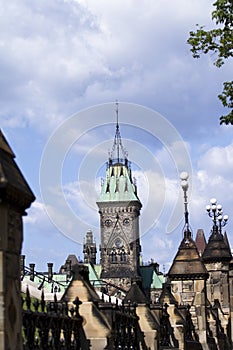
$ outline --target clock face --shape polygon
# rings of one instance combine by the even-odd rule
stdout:
[[[115,242],[115,246],[118,248],[122,247],[122,245],[123,245],[121,240],[119,239],[121,238],[117,238]]]
[[[125,218],[123,221],[123,224],[127,226],[127,224],[128,226],[130,222],[129,218]]]
[[[108,220],[105,220],[105,224],[108,228],[109,227],[112,225],[112,221],[110,219],[106,219]]]

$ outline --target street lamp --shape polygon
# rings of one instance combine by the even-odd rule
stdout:
[[[185,221],[185,227],[184,232],[186,240],[187,239],[191,238],[191,232],[189,227],[189,223],[188,214],[189,216],[188,209],[188,201],[187,192],[189,187],[188,182],[189,175],[187,172],[183,172],[180,174],[181,186],[182,187],[184,194],[184,205],[185,213],[184,211]]]
[[[222,231],[222,227],[224,227],[227,223],[228,219],[228,215],[224,215],[223,217],[222,205],[220,204],[217,205],[217,201],[214,197],[210,200],[210,204],[212,205],[207,205],[206,208],[207,214],[208,212],[209,217],[211,217],[213,221],[213,228],[215,232],[219,232],[221,235]]]

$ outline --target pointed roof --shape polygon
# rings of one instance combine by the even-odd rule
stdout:
[[[163,305],[166,304],[164,303],[178,305],[178,303],[171,291],[171,286],[169,282],[167,282],[163,284],[163,288],[159,298],[159,303]]]
[[[224,233],[223,239],[224,237],[224,241],[230,252],[231,254],[231,249],[228,238],[226,231]]]
[[[67,260],[71,261],[71,266],[73,266],[77,264],[79,264],[79,262],[75,254],[69,254],[66,260],[67,262]],[[66,266],[66,263],[65,264]]]
[[[137,189],[135,183],[133,183],[131,174],[131,170],[127,164],[117,163],[119,164],[113,164],[109,165],[106,172],[106,176],[101,188],[101,192],[99,198],[97,202],[130,202],[135,201],[141,204],[139,199],[137,195]]]
[[[188,201],[187,195],[188,185],[188,180],[189,175],[185,172],[180,173],[181,184],[184,194],[184,206],[185,210],[184,214],[185,218],[185,224],[183,234],[183,239],[178,249],[178,251],[175,257],[168,273],[168,277],[172,280],[181,279],[207,279],[208,273],[205,266],[202,262],[199,255],[196,245],[192,238],[192,232],[189,225]]]
[[[202,255],[206,247],[206,241],[203,229],[198,229],[197,232],[195,241],[197,248],[198,251],[200,256]]]
[[[192,278],[196,279],[203,278],[208,278],[208,273],[204,265],[201,260],[195,243],[190,236],[188,240],[186,236],[185,236],[182,241],[178,249],[178,251],[174,259],[171,267],[168,273],[168,275],[171,280],[178,279]]]
[[[121,138],[118,120],[118,103],[116,108],[117,117],[116,130],[112,150],[110,154],[109,160],[107,164],[106,177],[102,184],[101,191],[97,204],[105,202],[137,202],[141,208],[142,205],[137,195],[137,187],[135,182],[132,178],[131,165],[127,158],[127,153],[123,146]]]
[[[133,282],[130,289],[129,290],[127,294],[124,299],[124,301],[128,303],[130,300],[130,303],[145,304],[149,304],[149,301],[145,295],[142,290],[139,286],[137,282]]]
[[[112,160],[116,159],[115,160],[119,163],[121,159],[127,159],[127,153],[123,146],[120,132],[118,116],[118,102],[116,102],[116,130],[112,150],[110,154],[110,159]]]
[[[226,238],[228,242],[227,236],[224,241],[224,237],[221,232],[220,234],[218,231],[218,227],[214,225],[213,230],[211,235],[209,238],[205,251],[203,252],[202,259],[205,262],[229,261],[232,259],[232,255],[229,246],[229,241],[227,244],[226,240]]]
[[[1,130],[0,131],[0,149],[4,150],[6,152],[13,158],[15,158],[15,155],[12,150],[3,134]]]
[[[14,159],[15,156],[1,130],[0,131],[0,193],[1,199],[5,198],[16,205],[16,204],[23,209],[27,209],[35,199],[34,195],[31,190],[16,163]]]
[[[93,287],[90,283],[88,275],[89,275],[88,267],[82,264],[77,264],[72,267],[72,269],[73,277],[71,282],[70,283],[63,296],[64,301],[65,300],[70,301],[74,300],[77,295],[82,302],[91,301],[96,302],[100,301],[99,297]]]

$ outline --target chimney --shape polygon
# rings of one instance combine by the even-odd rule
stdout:
[[[30,280],[33,281],[34,281],[35,271],[35,264],[34,263],[30,263],[29,265],[30,269]]]
[[[25,255],[21,255],[20,258],[20,271],[21,277],[24,276],[25,270]]]
[[[50,283],[53,277],[53,263],[47,263],[48,267],[48,280]]]
[[[66,260],[66,276],[68,282],[71,277],[71,260]]]

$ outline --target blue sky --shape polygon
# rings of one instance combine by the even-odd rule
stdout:
[[[13,0],[1,4],[0,43],[0,85],[1,89],[0,110],[1,127],[16,155],[16,160],[37,198],[24,219],[24,240],[23,249],[27,264],[35,261],[37,269],[46,270],[48,262],[54,262],[56,270],[63,263],[70,252],[82,257],[81,243],[87,229],[91,228],[99,244],[98,212],[95,202],[98,197],[101,179],[115,132],[115,100],[119,100],[119,115],[123,142],[132,161],[138,186],[138,192],[143,204],[141,215],[142,254],[145,262],[152,258],[167,268],[175,254],[182,235],[182,216],[183,208],[180,201],[179,171],[190,166],[190,221],[194,236],[198,228],[203,228],[208,239],[211,228],[211,221],[205,213],[205,207],[211,197],[216,197],[230,218],[226,227],[230,242],[233,246],[232,202],[233,144],[232,127],[220,126],[218,117],[225,113],[216,97],[222,88],[222,82],[231,79],[232,62],[227,62],[220,70],[213,65],[215,57],[206,56],[194,61],[186,43],[190,31],[199,23],[211,28],[212,1],[194,0],[158,1],[144,0],[137,2],[130,0],[109,1],[105,0],[50,0],[25,1]]]

